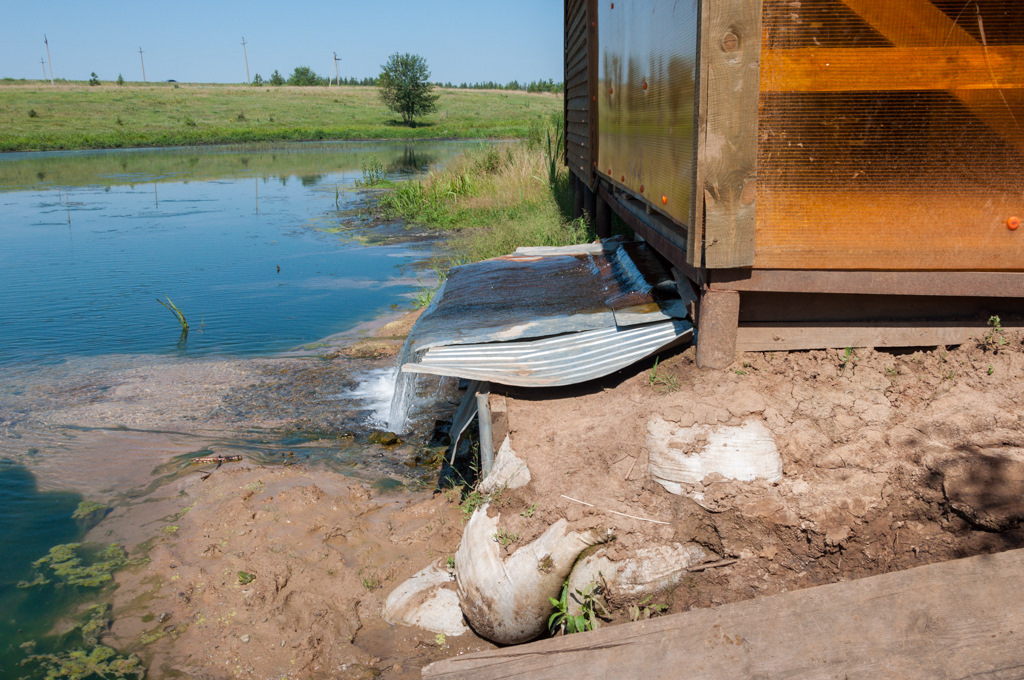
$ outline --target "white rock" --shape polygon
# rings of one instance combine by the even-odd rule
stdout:
[[[680,427],[655,415],[648,423],[649,469],[654,479],[670,492],[679,495],[683,493],[682,484],[697,484],[713,473],[738,481],[751,481],[758,479],[777,481],[782,478],[782,461],[772,434],[760,419],[751,419],[739,426],[716,426],[698,425]]]
[[[432,564],[401,584],[388,596],[383,609],[383,618],[390,624],[402,623],[451,636],[461,636],[469,631],[464,619],[457,594],[454,589],[454,578],[446,571]]]
[[[489,494],[504,488],[513,489],[524,486],[531,481],[531,474],[525,461],[517,457],[511,446],[509,436],[506,436],[495,457],[491,472],[478,484],[478,489],[481,493]]]
[[[567,531],[568,522],[561,518],[539,537],[503,559],[499,545],[494,538],[498,531],[500,517],[489,518],[485,504],[477,509],[467,523],[455,559],[459,599],[464,615],[478,635],[499,644],[516,644],[532,640],[545,631],[551,607],[548,597],[557,597],[578,555],[597,540],[591,536]]]
[[[632,556],[620,561],[613,561],[608,558],[606,550],[600,549],[577,562],[569,578],[569,592],[584,591],[593,584],[602,580],[617,598],[639,599],[666,591],[678,585],[690,567],[717,559],[716,555],[707,551],[700,545],[693,543],[674,543],[670,545],[658,545],[640,549]]]

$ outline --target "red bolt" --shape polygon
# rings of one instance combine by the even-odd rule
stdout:
[[[662,195],[662,201],[663,205],[666,205],[667,203],[667,196]]]
[[[1017,230],[1020,225],[1021,219],[1016,216],[1011,216],[1007,221],[1007,228],[1012,231]]]
[[[648,88],[648,83],[644,80],[642,85],[642,89],[645,90],[649,89]]]
[[[621,176],[620,181],[624,183],[625,179],[625,177],[623,176]]]
[[[644,185],[641,185],[640,188],[640,193],[644,193]]]
[[[614,2],[612,2],[611,5],[611,9],[614,9]]]

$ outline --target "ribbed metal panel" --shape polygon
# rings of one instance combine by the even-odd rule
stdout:
[[[402,371],[451,376],[510,385],[534,387],[576,384],[608,375],[677,342],[688,340],[692,335],[692,326],[682,319],[640,326],[601,329],[532,340],[471,345],[453,345],[431,348],[415,362],[403,365]]]
[[[596,13],[592,11],[593,2],[589,0],[565,0],[565,115],[566,135],[565,139],[566,163],[571,170],[588,182],[592,172],[593,150],[592,109],[591,56],[592,42],[591,37],[595,30]]]

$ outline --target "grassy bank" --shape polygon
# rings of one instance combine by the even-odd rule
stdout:
[[[0,151],[23,151],[171,146],[223,143],[366,139],[467,138],[518,138],[562,108],[561,95],[495,91],[441,90],[437,113],[427,117],[414,128],[403,126],[378,101],[376,87],[262,87],[168,83],[89,86],[85,84],[0,83]]]
[[[593,241],[594,233],[589,222],[571,219],[572,196],[557,132],[553,129],[515,144],[475,149],[463,155],[443,170],[422,180],[403,183],[381,197],[377,208],[385,217],[402,219],[449,233],[450,255],[437,266],[442,276],[451,266],[507,254],[522,246],[559,246]],[[423,305],[430,300],[429,290],[417,298]]]

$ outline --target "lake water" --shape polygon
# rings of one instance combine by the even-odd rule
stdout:
[[[426,264],[435,244],[427,235],[410,234],[399,225],[371,225],[362,221],[369,195],[355,189],[365,163],[379,162],[393,179],[406,177],[447,161],[468,148],[465,142],[296,144],[264,148],[218,148],[24,154],[0,156],[0,376],[0,551],[0,679],[25,675],[16,663],[27,653],[18,645],[40,638],[75,598],[74,592],[16,588],[17,581],[31,578],[31,563],[55,544],[80,539],[84,529],[69,516],[83,496],[116,497],[121,479],[174,477],[192,454],[223,444],[259,463],[272,462],[284,445],[302,458],[329,457],[335,466],[363,467],[361,444],[323,446],[315,434],[231,433],[226,440],[123,425],[132,412],[95,412],[95,403],[141,365],[157,374],[191,376],[200,366],[199,382],[237,370],[229,359],[271,355],[308,345],[404,305],[430,274]],[[237,408],[273,411],[315,403],[320,412],[338,408],[331,400],[346,392],[360,398],[369,388],[346,373],[329,384],[314,365],[266,397],[255,396]],[[30,425],[38,412],[59,410],[84,417],[87,427]],[[169,299],[187,316],[191,330],[185,337],[172,313],[156,301]],[[107,451],[124,449],[134,457],[111,469]],[[194,399],[186,395],[177,402],[184,408]]]

